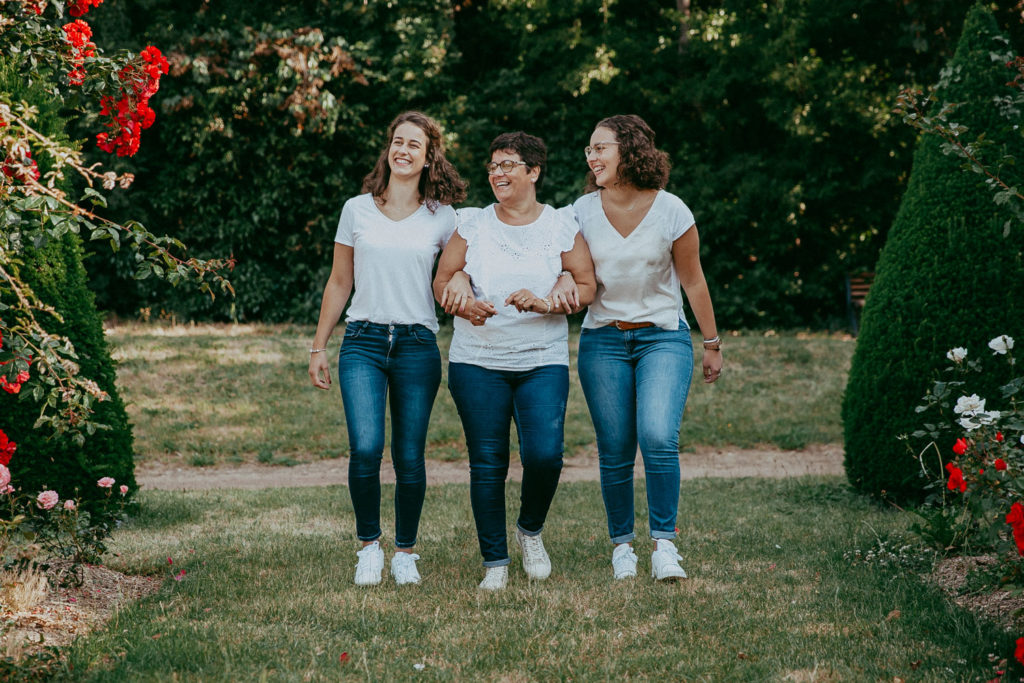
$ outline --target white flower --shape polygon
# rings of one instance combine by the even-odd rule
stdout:
[[[987,412],[980,412],[973,418],[981,424],[986,425],[990,425],[995,423],[1001,416],[1001,411],[989,411]]]
[[[988,342],[988,346],[993,350],[994,354],[1004,355],[1013,348],[1014,342],[1013,338],[1006,335],[1000,335]]]
[[[958,423],[965,429],[970,432],[980,427],[980,423],[975,421],[972,417],[965,417],[958,420]]]
[[[954,362],[958,363],[962,362],[967,355],[967,349],[963,347],[955,347],[947,352],[946,357],[950,360]]]
[[[972,416],[979,412],[984,411],[985,405],[985,399],[981,399],[976,393],[970,396],[962,396],[958,399],[954,409],[955,414],[962,414],[966,416]]]

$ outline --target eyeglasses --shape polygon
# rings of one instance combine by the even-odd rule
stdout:
[[[608,142],[601,142],[589,147],[589,145],[584,148],[585,155],[588,159],[592,153],[596,153],[598,156],[602,155],[607,145],[617,145],[621,143],[610,141]]]
[[[517,165],[527,166],[527,163],[522,161],[505,160],[501,162],[490,162],[484,165],[489,176],[497,174],[497,170],[500,168],[503,174],[507,174],[512,172]]]

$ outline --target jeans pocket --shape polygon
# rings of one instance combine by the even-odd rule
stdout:
[[[417,324],[409,328],[412,337],[419,343],[425,345],[436,345],[436,336],[432,331],[425,327]]]
[[[346,324],[344,337],[350,339],[356,339],[364,332],[368,325],[368,321],[353,321]]]

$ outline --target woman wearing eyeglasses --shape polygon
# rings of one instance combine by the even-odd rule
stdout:
[[[589,253],[569,209],[559,211],[537,201],[537,191],[543,184],[547,151],[542,139],[521,132],[500,134],[491,144],[487,173],[497,202],[483,209],[460,209],[458,227],[441,256],[434,284],[435,297],[448,312],[456,316],[448,369],[449,387],[464,426],[471,468],[471,501],[485,573],[480,589],[501,590],[507,585],[509,558],[505,510],[505,485],[510,459],[509,428],[514,419],[517,428],[523,472],[520,509],[514,534],[522,550],[523,568],[530,579],[541,580],[549,577],[551,565],[540,535],[558,483],[562,464],[563,428],[568,388],[568,328],[565,314],[588,304],[596,288]],[[562,272],[570,273],[578,288],[570,294],[550,296]]]
[[[615,546],[611,560],[616,580],[636,576],[638,559],[631,546],[634,536],[634,466],[638,444],[645,464],[650,537],[654,540],[651,574],[658,581],[686,578],[674,543],[680,484],[678,434],[693,371],[693,353],[690,330],[683,313],[680,284],[704,338],[703,380],[710,384],[720,377],[723,362],[712,303],[699,258],[699,238],[692,213],[682,200],[663,189],[669,177],[668,155],[655,147],[653,130],[637,115],[619,115],[599,121],[585,150],[589,168],[587,193],[574,203],[579,225],[592,254],[598,285],[581,330],[578,358],[579,376],[597,434],[601,484],[610,535]]]
[[[431,289],[431,274],[435,259],[455,229],[455,212],[451,204],[465,200],[465,184],[444,155],[440,127],[430,118],[419,112],[404,112],[393,121],[387,130],[387,143],[371,173],[363,181],[363,194],[347,200],[342,210],[335,241],[332,272],[325,288],[318,324],[310,352],[309,374],[314,386],[326,390],[332,385],[326,353],[328,341],[355,286],[346,321],[345,334],[339,357],[338,376],[350,442],[349,487],[362,548],[357,554],[356,585],[380,584],[385,560],[380,541],[380,469],[385,437],[385,406],[389,393],[392,426],[391,455],[396,475],[395,504],[395,550],[390,569],[397,585],[420,582],[414,551],[426,485],[424,454],[428,420],[441,379],[441,363],[435,335],[438,329]]]

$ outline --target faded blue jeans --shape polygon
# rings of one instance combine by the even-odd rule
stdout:
[[[557,487],[562,467],[564,419],[568,392],[568,367],[563,365],[547,365],[519,371],[490,370],[473,364],[450,363],[448,373],[449,387],[464,427],[469,455],[471,479],[470,487],[471,501],[484,567],[509,565],[506,527],[505,488],[510,456],[510,423],[514,418],[519,438],[523,477],[517,526],[526,535],[540,535]]]
[[[693,350],[689,328],[681,320],[679,329],[674,331],[653,327],[621,331],[613,326],[582,330],[579,343],[578,372],[597,436],[602,494],[606,509],[609,533],[614,544],[634,540],[634,467],[638,444],[645,467],[650,536],[656,539],[675,538],[680,481],[678,434],[693,372]]]
[[[422,325],[390,325],[351,320],[347,325],[339,357],[338,372],[350,444],[349,489],[355,514],[357,535],[361,541],[373,541],[380,537],[380,471],[385,439],[385,407],[390,397],[391,421],[391,455],[396,475],[395,508],[395,547],[410,548],[415,546],[426,487],[424,452],[430,413],[441,379],[441,360],[434,333]]]

